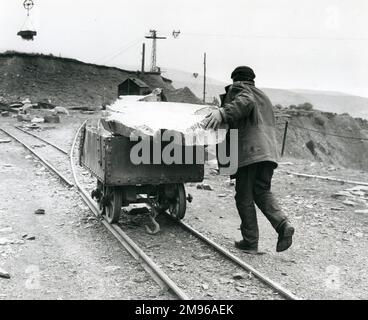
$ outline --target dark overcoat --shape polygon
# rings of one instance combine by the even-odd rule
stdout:
[[[274,163],[275,168],[277,167],[278,155],[275,122],[275,117],[272,104],[269,98],[260,89],[256,88],[253,82],[249,81],[238,81],[225,88],[226,94],[221,96],[221,105],[220,109],[224,122],[228,124],[230,129],[238,129],[238,168],[260,162],[267,161]]]

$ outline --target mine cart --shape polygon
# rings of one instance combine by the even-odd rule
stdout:
[[[102,214],[105,214],[108,221],[112,223],[118,222],[123,207],[136,203],[146,203],[156,212],[168,211],[173,217],[180,220],[184,217],[186,210],[186,201],[191,201],[191,196],[186,194],[184,183],[204,181],[204,164],[196,164],[196,156],[201,148],[190,146],[182,146],[182,149],[193,148],[194,159],[193,164],[142,164],[136,165],[132,163],[130,155],[131,148],[138,142],[131,141],[127,136],[117,135],[93,125],[87,125],[82,129],[79,149],[80,153],[80,165],[89,170],[97,179],[97,188],[92,192],[92,196],[98,203]]]

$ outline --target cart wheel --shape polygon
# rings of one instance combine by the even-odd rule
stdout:
[[[169,211],[172,217],[173,217],[178,220],[180,220],[184,218],[186,210],[186,194],[185,189],[183,184],[177,184],[172,186],[175,188],[175,194],[173,199],[170,199]]]
[[[105,207],[106,218],[109,223],[111,224],[113,223],[117,223],[120,217],[122,205],[122,191],[117,188],[107,188],[107,203]]]

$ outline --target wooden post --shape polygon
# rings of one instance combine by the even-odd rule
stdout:
[[[144,74],[145,70],[145,43],[143,43],[142,48],[142,60],[141,73]]]
[[[288,128],[288,121],[286,121],[285,126],[283,140],[282,147],[281,156],[285,155],[284,154],[286,139]]]
[[[206,53],[204,53],[204,78],[203,93],[203,102],[205,105],[206,101]]]

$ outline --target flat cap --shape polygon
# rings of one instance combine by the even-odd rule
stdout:
[[[255,81],[253,80],[257,77],[256,76],[252,68],[245,66],[239,66],[232,72],[231,77],[234,81]]]

